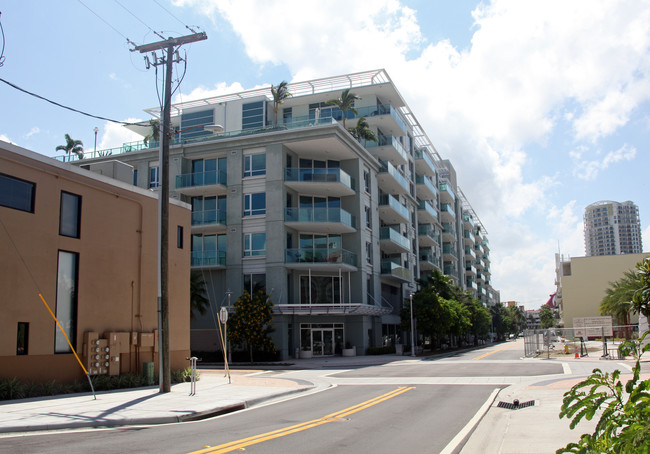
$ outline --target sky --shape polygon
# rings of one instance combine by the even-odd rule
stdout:
[[[277,84],[283,80],[296,82],[384,67],[443,159],[450,159],[457,172],[459,184],[489,234],[493,287],[501,292],[501,301],[515,300],[529,309],[539,308],[555,290],[555,253],[584,257],[583,213],[586,206],[599,200],[632,201],[639,206],[645,251],[650,250],[650,191],[646,189],[650,164],[647,148],[650,137],[650,1],[567,0],[497,0],[480,2],[465,0],[281,0],[60,0],[24,0],[0,4],[4,51],[0,78],[48,99],[108,119],[126,121],[149,119],[144,109],[159,105],[154,69],[147,70],[142,57],[126,39],[138,45],[161,40],[154,31],[165,37],[190,35],[190,29],[207,32],[208,40],[186,45],[187,71],[173,101],[183,101]],[[97,149],[108,148],[141,138],[117,124],[62,109],[0,82],[0,139],[51,157],[67,132],[92,151],[97,127]]]

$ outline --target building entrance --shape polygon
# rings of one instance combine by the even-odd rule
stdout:
[[[334,329],[312,329],[312,352],[313,356],[330,356],[334,354]]]

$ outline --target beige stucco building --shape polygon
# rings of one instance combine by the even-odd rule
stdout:
[[[26,380],[43,381],[47,380],[68,381],[83,378],[84,374],[64,337],[47,309],[45,302],[60,321],[75,349],[91,374],[116,374],[141,371],[143,361],[157,361],[157,219],[158,201],[155,193],[41,155],[0,141],[0,313],[0,377],[18,377]],[[169,256],[170,260],[169,302],[170,308],[170,363],[172,370],[186,367],[189,345],[190,210],[186,204],[173,200],[170,206]]]
[[[573,318],[578,317],[591,317],[600,316],[599,306],[611,283],[622,278],[625,271],[633,270],[636,264],[642,261],[645,257],[650,257],[650,253],[642,253],[640,254],[606,255],[602,256],[576,257],[565,260],[559,255],[556,259],[557,286],[558,285],[556,302],[560,309],[561,317],[565,327],[569,328],[573,327]],[[638,315],[632,315],[631,323],[638,323]]]

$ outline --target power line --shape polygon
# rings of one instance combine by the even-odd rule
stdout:
[[[39,95],[24,89],[10,82],[0,78],[0,81],[22,92],[30,95],[59,107],[93,118],[107,121],[127,126],[128,125],[137,125],[140,123],[134,123],[126,122],[115,120],[105,117],[95,115],[67,106],[61,104]]]
[[[0,51],[0,67],[2,67],[4,63],[5,57],[4,58],[5,42],[5,37],[3,27],[2,28],[1,15],[2,14],[0,11],[0,30],[2,37],[2,48]]]
[[[167,9],[156,0],[153,0],[158,6],[164,10],[171,16],[193,33],[197,33],[196,31],[187,25],[179,19]]]
[[[121,36],[126,40],[128,44],[135,46],[138,46],[127,37],[119,31],[108,22],[104,19],[98,14],[85,4],[82,0],[78,0],[78,2],[82,4],[85,7],[98,18],[102,21],[108,26]]]
[[[159,33],[155,31],[137,16],[117,0],[114,0],[114,1],[140,22],[152,32],[158,36],[160,38],[164,40],[166,38],[163,36]]]

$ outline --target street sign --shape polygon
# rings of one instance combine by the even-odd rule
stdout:
[[[219,315],[219,318],[222,324],[224,324],[227,322],[228,318],[228,312],[226,307],[221,307]]]

